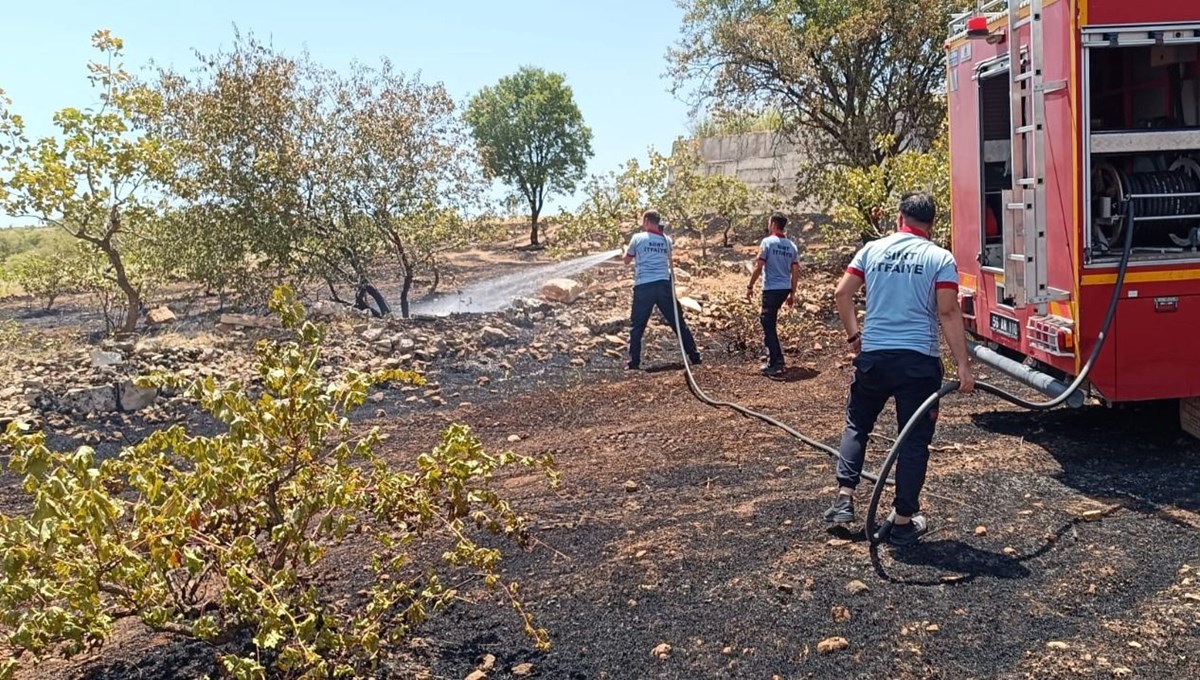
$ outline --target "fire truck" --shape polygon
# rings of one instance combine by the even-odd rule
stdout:
[[[1200,405],[1200,333],[1200,0],[992,0],[952,19],[946,53],[951,169],[952,250],[960,270],[960,296],[975,358],[1056,397],[1083,371],[1088,393],[1108,404],[1178,398],[1186,405]],[[1082,390],[1067,403],[1082,404]]]

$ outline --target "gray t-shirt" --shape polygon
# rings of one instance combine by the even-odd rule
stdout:
[[[798,250],[794,243],[786,237],[771,235],[761,241],[758,259],[764,263],[763,290],[770,291],[791,289],[791,272],[793,264],[798,264]]]
[[[635,274],[634,286],[658,281],[669,280],[670,276],[669,265],[669,259],[671,240],[660,233],[642,231],[633,236],[625,253],[634,258]]]

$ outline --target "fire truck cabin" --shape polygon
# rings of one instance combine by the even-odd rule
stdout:
[[[952,249],[960,270],[960,294],[975,357],[1053,394],[1080,371],[1099,336],[1112,297],[1127,230],[1133,229],[1129,262],[1111,330],[1087,381],[1091,394],[1108,403],[1200,396],[1200,299],[1200,2],[1175,0],[993,0],[954,20],[946,47],[952,188]]]

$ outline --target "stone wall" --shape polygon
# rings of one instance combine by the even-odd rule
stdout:
[[[700,153],[705,162],[704,173],[710,175],[717,174],[737,177],[753,188],[778,193],[790,199],[795,193],[796,187],[795,177],[804,157],[793,143],[776,132],[755,132],[743,134],[708,138],[700,140]]]

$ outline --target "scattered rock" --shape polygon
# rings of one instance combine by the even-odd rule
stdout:
[[[487,680],[487,673],[481,670],[475,670],[466,676],[465,680]]]
[[[662,660],[668,659],[672,653],[672,646],[667,643],[661,643],[652,650],[652,656]]]
[[[694,299],[690,297],[681,297],[678,301],[681,306],[685,309],[697,313],[702,313],[702,306]]]
[[[91,351],[90,358],[91,365],[96,368],[100,368],[120,365],[125,363],[125,358],[121,353],[101,350]]]
[[[1130,677],[1133,673],[1132,669],[1125,667],[1115,667],[1112,670],[1113,677],[1122,678]]]
[[[926,626],[925,630],[931,633],[935,633],[940,631],[940,626],[937,624],[930,624]]]
[[[1069,645],[1067,643],[1060,641],[1051,641],[1046,644],[1047,648],[1060,651],[1069,649]]]
[[[987,536],[988,530],[986,526],[979,525],[975,528],[974,532],[977,537],[982,537]]]
[[[553,279],[546,282],[542,288],[540,294],[544,299],[565,304],[570,304],[579,298],[584,293],[584,286],[580,282],[570,279]]]
[[[1106,513],[1106,510],[1089,510],[1082,513],[1082,517],[1085,521],[1092,522],[1102,520]]]
[[[168,324],[176,321],[178,317],[166,306],[161,306],[151,310],[147,313],[146,320],[147,324],[152,326]]]
[[[152,387],[143,387],[136,385],[131,381],[127,381],[118,386],[118,400],[119,406],[122,411],[128,412],[141,410],[150,406],[155,402],[158,396],[157,389]]]
[[[841,606],[835,606],[831,608],[831,617],[835,622],[842,623],[849,621],[851,618],[851,614],[847,607]]]
[[[512,338],[504,331],[498,328],[490,326],[486,326],[480,330],[480,337],[485,343],[492,344],[503,344],[509,342]]]
[[[629,493],[633,493],[638,491],[640,487],[639,487],[638,483],[632,480],[628,480],[630,481],[625,482],[624,487],[625,491]]]
[[[368,329],[361,334],[362,339],[369,343],[374,343],[380,340],[383,336],[385,332],[385,329],[381,327],[376,327]]]
[[[507,441],[510,443],[515,443],[521,441],[520,435],[513,434],[507,437]]]
[[[63,409],[76,411],[86,414],[110,412],[115,411],[117,406],[117,393],[111,385],[95,387],[85,387],[70,389],[62,397],[60,404]]]
[[[492,654],[485,654],[479,666],[479,670],[485,671],[490,671],[495,667],[496,657]]]
[[[870,587],[861,581],[859,580],[852,580],[846,585],[846,590],[849,594],[854,595],[864,594],[870,592]]]
[[[723,656],[730,656],[735,652],[731,646],[724,646],[721,652]]]
[[[691,281],[693,277],[690,273],[678,267],[674,267],[674,276],[677,281],[686,282]]]
[[[589,327],[592,333],[598,335],[610,335],[618,333],[626,327],[629,322],[628,317],[622,316],[613,316],[594,323]]]
[[[218,325],[229,328],[254,328],[271,329],[281,327],[281,322],[277,317],[271,316],[258,316],[243,314],[233,314],[222,314],[219,318]]]
[[[817,646],[818,652],[824,654],[830,653],[847,649],[849,647],[849,643],[847,639],[842,637],[831,637],[819,642]]]
[[[533,664],[528,662],[523,662],[512,667],[511,671],[514,676],[521,677],[526,677],[532,674],[533,668]]]

